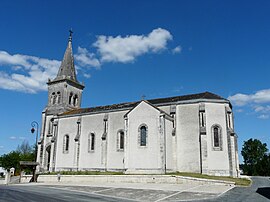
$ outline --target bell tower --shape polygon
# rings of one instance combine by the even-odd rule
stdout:
[[[74,63],[74,59],[72,51],[72,33],[71,29],[66,50],[57,75],[55,79],[51,80],[49,79],[47,84],[48,86],[48,95],[47,114],[51,114],[55,115],[69,110],[76,109],[81,107],[82,92],[84,88],[84,85],[80,83],[77,79],[76,74]]]

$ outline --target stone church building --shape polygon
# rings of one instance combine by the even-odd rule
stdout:
[[[42,114],[42,126],[40,139],[38,143],[38,149],[37,160],[40,164],[39,168],[40,172],[71,170],[75,171],[80,170],[122,171],[126,173],[143,174],[162,174],[170,172],[192,172],[212,175],[231,176],[238,177],[239,171],[237,136],[234,130],[234,123],[231,103],[226,99],[209,92],[180,96],[138,101],[87,108],[81,108],[82,94],[84,85],[77,80],[72,51],[72,39],[70,35],[64,56],[56,78],[48,81],[48,103]]]

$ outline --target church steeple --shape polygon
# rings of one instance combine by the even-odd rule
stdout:
[[[72,50],[72,30],[68,31],[70,32],[68,43],[63,59],[60,67],[56,78],[55,79],[55,80],[68,79],[72,80],[73,81],[78,82],[76,77],[76,73],[74,64],[74,60]]]
[[[49,79],[48,83],[48,95],[47,114],[58,114],[72,109],[76,109],[80,108],[81,104],[82,92],[85,86],[79,82],[76,77],[76,74],[72,49],[72,32],[70,29],[70,33],[67,47],[60,67],[57,76],[53,81]]]

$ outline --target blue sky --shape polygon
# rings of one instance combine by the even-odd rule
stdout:
[[[102,105],[138,100],[145,94],[146,99],[182,95],[209,91],[230,99],[234,107],[235,123],[235,129],[239,137],[239,152],[244,141],[250,138],[257,138],[270,145],[270,85],[269,81],[270,69],[270,1],[198,1],[192,0],[180,1],[153,1],[149,0],[125,1],[116,0],[112,1],[18,1],[1,1],[0,14],[0,80],[1,110],[0,155],[15,149],[24,139],[34,144],[35,138],[30,132],[31,124],[33,120],[41,122],[41,112],[47,104],[46,82],[48,77],[54,78],[63,56],[67,43],[69,29],[73,28],[73,48],[79,80],[85,83],[82,107]]]

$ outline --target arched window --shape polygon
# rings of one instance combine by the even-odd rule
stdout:
[[[63,146],[63,151],[64,153],[68,153],[69,149],[69,135],[65,135],[64,137]]]
[[[94,133],[90,133],[88,137],[88,152],[93,152],[95,149],[95,134]]]
[[[71,105],[72,104],[72,100],[73,94],[72,91],[69,96],[69,104]]]
[[[124,149],[124,131],[123,130],[119,130],[117,134],[117,150],[119,151],[123,151]]]
[[[49,122],[49,127],[48,134],[52,134],[53,132],[53,124],[54,120],[52,117]]]
[[[56,103],[56,95],[54,91],[52,94],[51,100],[53,105]]]
[[[142,124],[139,128],[139,142],[140,146],[146,146],[147,144],[147,126],[143,124],[143,126]]]
[[[61,100],[61,94],[58,90],[57,95],[57,103],[60,104]]]
[[[218,125],[213,125],[212,128],[212,136],[213,150],[220,150],[218,151],[222,150],[222,140],[221,127]]]
[[[119,147],[120,149],[124,149],[124,133],[122,130],[120,133],[120,143]]]
[[[214,129],[214,147],[219,147],[220,146],[219,137],[218,127],[214,127],[213,131]]]
[[[54,93],[52,93],[50,97],[50,103],[53,104]]]
[[[75,95],[73,98],[73,106],[76,106],[77,105],[78,95]]]

